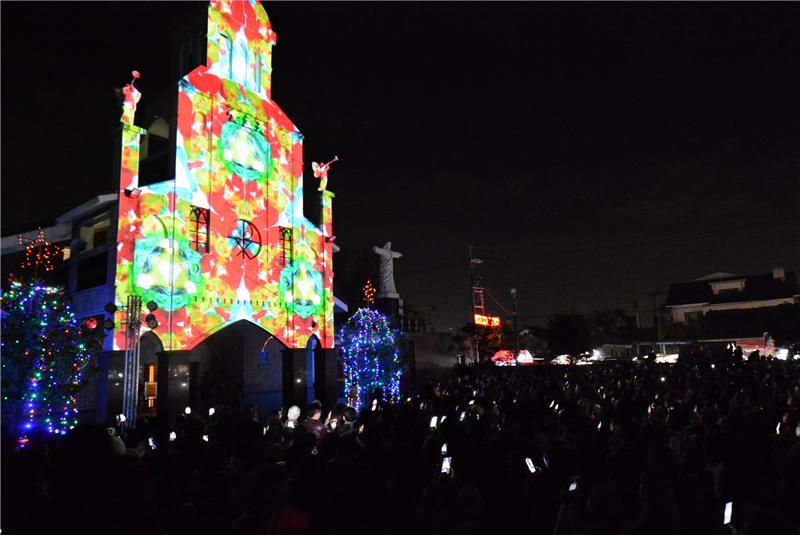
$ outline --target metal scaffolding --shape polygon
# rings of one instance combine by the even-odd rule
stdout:
[[[125,327],[126,325],[125,350],[124,384],[123,395],[123,413],[131,429],[135,426],[138,403],[139,377],[140,343],[142,303],[141,297],[129,295],[127,301]]]

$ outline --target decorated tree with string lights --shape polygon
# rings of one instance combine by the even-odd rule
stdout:
[[[377,292],[370,279],[368,279],[362,289],[362,297],[364,302],[367,307],[371,307],[374,305],[376,292]]]
[[[73,311],[63,288],[46,284],[37,280],[38,273],[52,271],[54,267],[48,244],[40,231],[40,237],[28,244],[22,270],[32,276],[19,280],[11,280],[7,291],[3,292],[0,307],[2,330],[0,341],[2,353],[2,395],[6,414],[15,420],[19,444],[23,447],[34,433],[64,434],[77,424],[77,405],[75,396],[85,377],[92,350],[92,337],[83,327]]]
[[[3,401],[16,408],[16,415],[20,420],[17,425],[20,444],[24,445],[32,433],[40,431],[62,435],[77,424],[76,394],[84,377],[84,371],[90,360],[91,336],[85,332],[70,306],[62,289],[33,282],[12,281],[9,288],[2,296],[2,379]]]
[[[400,397],[400,380],[402,373],[398,343],[399,333],[396,329],[391,328],[388,320],[385,316],[370,308],[360,308],[337,333],[336,341],[345,376],[345,394],[351,406],[360,409],[369,403],[370,397],[374,395],[383,402],[397,403]]]

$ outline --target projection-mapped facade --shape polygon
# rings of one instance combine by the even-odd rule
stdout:
[[[140,150],[146,131],[134,125],[136,106],[141,96],[131,83],[125,90],[116,272],[116,303],[123,306],[131,293],[157,304],[158,335],[166,351],[190,349],[221,328],[243,319],[256,323],[291,348],[305,347],[313,335],[324,349],[333,346],[332,193],[323,190],[321,228],[305,218],[303,208],[303,147],[300,132],[271,98],[271,52],[277,40],[264,9],[257,1],[213,0],[208,8],[206,64],[195,67],[179,81],[174,156],[174,178],[142,186],[139,181]],[[124,349],[123,312],[117,312],[114,349]]]

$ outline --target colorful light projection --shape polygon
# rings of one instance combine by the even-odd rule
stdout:
[[[145,186],[138,187],[139,139],[147,133],[123,118],[123,150],[121,174],[116,285],[116,302],[120,306],[131,292],[158,304],[159,335],[166,350],[189,349],[226,324],[243,319],[255,322],[290,347],[305,347],[310,337],[315,334],[324,348],[333,347],[332,192],[322,191],[322,229],[309,222],[303,215],[303,162],[301,134],[271,98],[271,49],[277,40],[262,5],[255,1],[213,0],[208,9],[207,65],[198,66],[179,82],[175,178]],[[115,349],[124,347],[124,331],[117,330],[114,341]],[[139,195],[125,195],[125,191],[137,191]]]

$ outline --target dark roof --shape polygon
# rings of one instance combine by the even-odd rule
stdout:
[[[707,303],[712,304],[755,301],[792,297],[798,295],[800,291],[793,272],[787,271],[783,280],[775,279],[771,274],[735,277],[727,277],[719,279],[694,281],[686,283],[671,284],[664,306],[674,306],[698,303]],[[733,292],[714,295],[712,291],[711,283],[729,280],[740,280],[745,279],[743,292]]]

